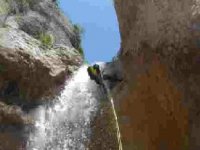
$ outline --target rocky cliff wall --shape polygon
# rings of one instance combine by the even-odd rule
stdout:
[[[8,97],[13,94],[26,99],[27,101],[36,100],[44,96],[48,96],[54,87],[60,85],[70,73],[71,69],[81,64],[83,59],[78,49],[80,44],[80,36],[74,27],[63,15],[60,11],[55,1],[47,0],[39,0],[35,1],[23,0],[5,0],[1,1],[0,28],[0,69],[1,73],[0,76],[1,82],[0,86],[2,99]]]
[[[9,141],[14,144],[12,148],[15,149],[23,148],[22,137],[20,137],[20,133],[23,129],[24,125],[31,125],[34,121],[26,113],[33,107],[39,103],[43,102],[59,93],[66,79],[70,77],[71,73],[79,67],[83,62],[83,57],[80,51],[80,30],[72,24],[62,13],[55,0],[1,0],[0,3],[0,139],[4,141]],[[11,148],[8,142],[0,142],[0,149],[6,150]]]
[[[119,22],[122,42],[119,57],[122,64],[124,77],[124,81],[113,90],[113,95],[115,95],[116,104],[120,120],[120,124],[124,149],[130,150],[135,149],[152,149],[150,150],[166,149],[170,150],[175,149],[187,149],[196,150],[200,148],[200,140],[199,131],[200,120],[198,116],[200,111],[199,102],[200,80],[199,61],[200,57],[199,44],[199,2],[195,0],[194,1],[186,0],[157,0],[153,1],[147,0],[115,0],[115,6]]]

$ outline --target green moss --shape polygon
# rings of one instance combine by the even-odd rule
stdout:
[[[46,33],[40,33],[39,38],[39,39],[44,47],[49,48],[51,48],[52,47],[54,43],[54,39],[53,35]]]
[[[20,89],[19,93],[19,97],[22,101],[23,100],[26,98],[26,95],[24,91]]]
[[[185,150],[189,150],[189,140],[188,135],[185,135],[183,138],[183,148],[181,149]]]
[[[5,67],[1,64],[0,65],[0,73],[5,71]]]
[[[78,50],[81,55],[84,56],[84,52],[82,47],[79,47]]]

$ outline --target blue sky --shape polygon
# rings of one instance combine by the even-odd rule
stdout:
[[[80,24],[84,29],[84,33],[82,39],[82,46],[84,50],[86,60],[90,63],[98,61],[104,61],[106,62],[111,60],[113,56],[115,56],[118,51],[120,47],[120,39],[118,23],[112,0],[60,0],[60,6],[63,11],[68,18],[74,23]]]

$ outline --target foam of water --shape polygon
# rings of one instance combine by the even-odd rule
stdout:
[[[35,130],[31,133],[27,147],[28,150],[86,150],[85,143],[88,141],[90,133],[90,120],[97,110],[98,100],[98,95],[99,91],[95,83],[89,79],[86,69],[87,69],[87,66],[82,66],[79,70],[69,82],[67,82],[65,87],[61,94],[57,99],[56,103],[49,107],[47,105],[41,106],[34,111],[34,115],[36,119]]]

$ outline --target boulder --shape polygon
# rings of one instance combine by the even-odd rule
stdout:
[[[1,70],[0,74],[2,82],[5,83],[2,89],[1,96],[6,97],[8,96],[17,90],[16,96],[19,96],[20,98],[24,98],[29,101],[37,100],[43,96],[47,96],[51,95],[52,89],[63,83],[65,79],[70,73],[67,68],[72,65],[77,66],[81,65],[82,59],[78,52],[74,49],[63,46],[58,46],[54,48],[48,49],[43,49],[41,43],[30,36],[24,32],[16,29],[10,28],[0,28],[0,36],[1,40],[0,45],[0,66]],[[11,91],[7,95],[3,94],[9,86],[13,86],[12,83],[16,84]]]

